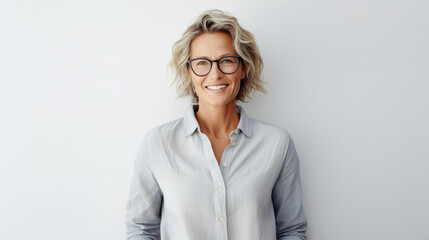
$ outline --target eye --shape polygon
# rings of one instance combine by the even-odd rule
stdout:
[[[221,62],[223,64],[229,64],[233,63],[232,59],[228,58],[224,58],[226,59],[222,59]]]
[[[204,60],[197,60],[196,63],[196,65],[203,66],[208,64],[208,61]]]

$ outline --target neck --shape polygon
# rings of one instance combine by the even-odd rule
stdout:
[[[229,133],[237,128],[240,119],[240,115],[237,111],[235,101],[231,101],[230,103],[224,106],[215,106],[207,104],[203,102],[199,102],[199,109],[195,115],[200,127],[202,133],[218,138],[225,137],[225,135],[229,136]]]

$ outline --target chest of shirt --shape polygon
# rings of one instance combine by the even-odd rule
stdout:
[[[230,144],[225,148],[219,165],[213,153],[209,139],[204,134],[196,133],[188,137],[168,138],[155,149],[156,162],[154,169],[154,174],[166,200],[174,199],[175,204],[187,206],[196,199],[206,198],[209,203],[213,198],[213,194],[226,193],[227,198],[236,199],[246,196],[252,196],[255,205],[270,199],[273,186],[282,165],[284,148],[276,143],[263,138],[249,138],[242,134],[232,135]]]

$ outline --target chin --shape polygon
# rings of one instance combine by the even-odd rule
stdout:
[[[221,107],[226,106],[230,104],[231,104],[231,102],[235,103],[235,98],[232,100],[215,100],[203,101],[207,104],[214,106]]]

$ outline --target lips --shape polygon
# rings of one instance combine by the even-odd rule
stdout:
[[[227,87],[228,86],[230,85],[228,84],[218,84],[214,85],[209,85],[205,87],[211,90],[219,90]]]

